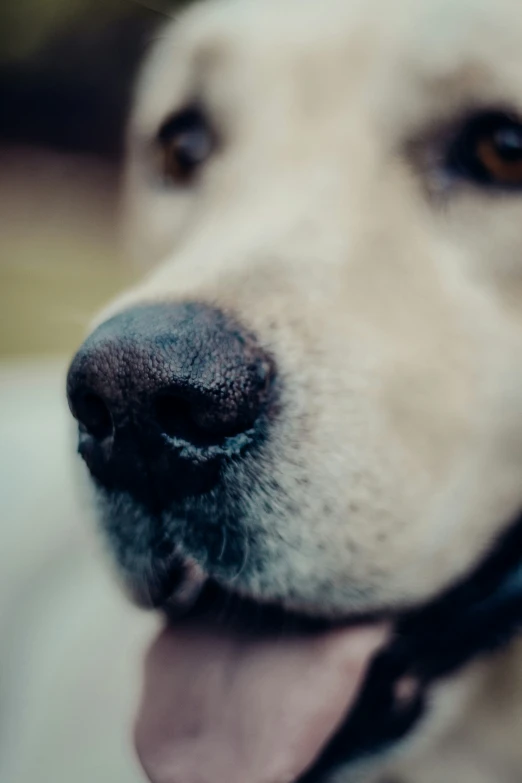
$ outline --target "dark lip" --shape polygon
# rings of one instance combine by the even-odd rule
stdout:
[[[394,617],[389,611],[373,611],[354,613],[338,618],[334,618],[287,608],[282,603],[245,596],[209,577],[206,581],[194,603],[188,607],[179,606],[173,601],[165,600],[160,607],[170,623],[175,624],[181,621],[218,626],[252,634],[297,634],[325,632],[337,628],[381,623]]]

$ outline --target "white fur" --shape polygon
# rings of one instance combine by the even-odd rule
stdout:
[[[448,177],[440,166],[446,128],[472,108],[507,106],[522,113],[522,17],[518,0],[354,0],[225,0],[196,6],[166,30],[142,74],[130,131],[126,205],[128,244],[141,263],[154,267],[142,284],[116,302],[110,313],[135,302],[195,300],[214,304],[237,316],[275,356],[284,384],[282,413],[261,461],[251,467],[254,487],[245,499],[248,524],[261,533],[262,562],[240,585],[250,593],[335,613],[416,602],[434,594],[472,566],[520,506],[522,479],[522,298],[522,196],[487,193]],[[220,149],[195,185],[181,188],[161,186],[153,142],[163,121],[195,97],[205,106],[221,140]],[[426,760],[447,748],[443,780],[460,779],[476,766],[476,739],[465,740],[469,699],[489,702],[491,672],[474,672],[466,699],[449,687],[450,714],[421,746]],[[522,760],[517,743],[507,743],[498,766],[494,734],[485,732],[484,747],[499,781],[511,781]],[[413,744],[400,772],[416,782],[440,780]],[[458,753],[448,746],[462,735]]]

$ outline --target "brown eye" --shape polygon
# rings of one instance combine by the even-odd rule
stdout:
[[[467,122],[454,141],[449,151],[448,168],[457,176],[479,184],[511,189],[522,188],[522,123],[515,118],[502,112],[491,112],[478,115]]]
[[[201,166],[207,161],[215,147],[215,138],[211,127],[202,109],[195,107],[189,107],[177,113],[162,126],[158,135],[158,143],[160,155],[161,174],[166,183],[184,184],[191,181]]]

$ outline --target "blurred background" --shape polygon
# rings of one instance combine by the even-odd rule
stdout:
[[[124,123],[134,71],[164,15],[129,0],[19,0],[0,5],[0,200],[0,354],[3,358],[65,354],[77,345],[90,315],[124,281],[126,272],[117,251],[117,195]]]
[[[4,783],[101,783],[131,783],[143,780],[132,755],[130,723],[139,679],[136,675],[153,621],[133,611],[121,597],[103,561],[76,470],[73,437],[63,395],[65,368],[96,310],[132,277],[118,251],[118,193],[125,121],[135,70],[161,25],[182,4],[166,0],[13,0],[0,4],[0,535],[0,780]]]

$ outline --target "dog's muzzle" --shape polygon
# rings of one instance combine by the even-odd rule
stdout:
[[[231,486],[235,473],[227,468],[242,461],[247,452],[260,445],[274,417],[274,363],[253,337],[221,311],[201,304],[162,304],[143,305],[123,312],[101,325],[86,341],[74,359],[68,374],[68,402],[79,424],[79,450],[97,484],[109,495],[126,494],[146,508],[155,523],[169,507],[183,520],[189,508],[192,514],[183,535],[201,535],[207,561],[222,560],[223,550],[214,558],[209,555],[214,527],[218,527],[223,503],[232,504],[241,488]],[[499,539],[483,562],[444,593],[420,608],[379,618],[391,631],[376,658],[367,650],[358,676],[366,672],[358,697],[316,759],[299,778],[299,783],[319,783],[338,767],[382,751],[409,734],[424,713],[433,685],[472,661],[507,644],[522,628],[522,516]],[[176,550],[162,551],[160,544],[175,545],[162,539],[159,521],[158,543],[153,553],[156,569],[165,568],[165,579],[158,589],[158,606],[175,591],[178,602],[190,604],[200,595],[199,607],[208,610],[208,598],[214,598],[208,578],[196,560],[178,559]],[[287,648],[277,635],[271,638],[265,628],[257,648],[280,654]],[[211,632],[193,616],[202,640]],[[249,615],[258,616],[258,608],[240,600]],[[302,649],[311,649],[308,629],[301,642]],[[264,660],[256,657],[253,664],[265,672]],[[195,511],[190,506],[189,498],[199,498]],[[278,685],[273,694],[276,707],[280,699]],[[217,485],[227,484],[229,491],[220,493]],[[349,627],[339,636],[350,641]],[[209,503],[201,502],[205,492]]]

